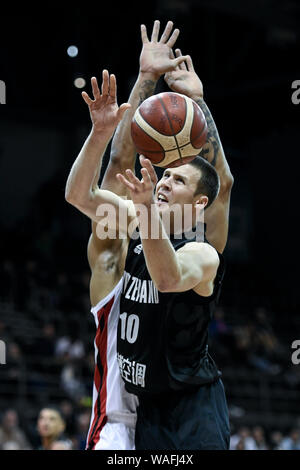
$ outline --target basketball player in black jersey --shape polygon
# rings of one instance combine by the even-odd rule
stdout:
[[[205,214],[206,230],[205,243],[200,244],[183,236],[178,240],[171,233],[170,240],[151,240],[141,231],[141,240],[131,241],[126,262],[118,340],[118,357],[121,371],[127,390],[139,395],[138,419],[136,429],[136,449],[228,449],[230,436],[227,407],[221,375],[208,352],[207,343],[207,329],[219,296],[224,270],[223,252],[227,240],[230,197],[233,181],[212,116],[203,99],[202,85],[193,68],[192,60],[189,56],[176,70],[165,75],[165,80],[173,91],[186,94],[197,102],[205,114],[209,130],[207,143],[200,154],[217,169],[220,181],[218,196],[213,203],[218,183],[210,166],[197,157],[194,162],[180,167],[166,170],[156,189],[156,199],[152,200],[152,189],[149,185],[149,200],[145,199],[145,182],[155,184],[156,176],[149,162],[142,158],[141,164],[146,168],[142,170],[143,184],[127,171],[127,182],[120,174],[119,179],[125,183],[135,201],[149,206],[150,201],[155,202],[158,209],[156,213],[146,215],[148,227],[152,218],[169,210],[171,204],[189,202],[206,206]],[[177,58],[181,55],[180,50],[176,50]]]
[[[143,407],[139,410],[140,417],[137,430],[137,448],[224,448],[224,443],[228,432],[226,420],[226,412],[222,413],[225,407],[222,407],[224,400],[215,400],[221,407],[221,411],[218,415],[225,417],[223,428],[225,431],[221,433],[221,439],[212,432],[208,432],[212,429],[214,431],[219,429],[221,420],[217,420],[218,412],[218,404],[214,409],[216,414],[212,414],[211,407],[216,405],[210,397],[216,393],[216,389],[211,386],[208,393],[205,385],[206,381],[215,380],[222,399],[223,398],[217,376],[216,369],[209,360],[206,348],[200,351],[201,360],[200,363],[203,367],[199,367],[200,374],[207,369],[202,378],[202,387],[199,388],[199,384],[198,379],[193,383],[191,371],[181,372],[178,363],[175,367],[170,359],[167,366],[176,371],[179,368],[178,378],[174,379],[174,384],[170,387],[169,391],[179,388],[178,394],[172,394],[171,408],[166,407],[166,402],[163,406],[162,411],[156,405],[163,402],[161,394],[155,395],[157,399],[155,403],[153,394],[150,391],[151,398],[149,402],[150,406],[157,410],[158,414],[153,413],[154,425],[149,420],[149,426],[147,423],[149,417],[145,412],[146,408],[146,401],[143,397]],[[171,88],[175,91],[182,92],[180,89],[181,84],[194,93],[194,99],[204,107],[206,111],[206,118],[209,125],[209,136],[207,146],[204,150],[204,155],[208,160],[213,162],[220,175],[221,185],[218,197],[214,204],[208,208],[206,220],[208,226],[207,235],[209,231],[211,242],[221,253],[226,243],[228,227],[228,213],[230,194],[232,179],[228,168],[214,123],[201,95],[200,88],[197,92],[197,96],[191,85],[199,79],[190,67],[191,62],[187,60],[186,66],[175,71],[173,76],[165,76],[165,80],[169,80]],[[127,210],[130,206],[130,202],[119,200],[112,195],[105,191],[97,190],[93,191],[93,199],[89,197],[91,191],[87,189],[90,187],[89,179],[93,180],[94,170],[90,167],[96,164],[91,157],[85,176],[85,181],[78,181],[77,190],[79,195],[81,194],[80,200],[76,201],[80,210],[89,215],[94,222],[100,222],[103,218],[96,215],[96,208],[105,202],[109,202],[116,206],[117,211],[123,209]],[[183,425],[182,429],[178,429],[181,413],[180,409],[176,401],[176,397],[180,397],[182,393],[185,398],[187,396],[192,397],[190,388],[198,391],[201,389],[203,394],[202,401],[198,396],[196,401],[201,404],[201,413],[198,415],[197,422],[191,422],[191,430],[186,425],[184,408],[186,408],[188,412],[189,406],[182,405],[183,412],[181,421]],[[129,335],[129,343],[134,340],[134,336],[136,333],[136,317],[126,318],[125,312],[121,312],[121,326],[120,337]],[[202,297],[212,300],[217,298],[217,293],[222,275],[222,270],[219,266],[216,278],[211,284],[207,283],[206,292],[203,284],[200,290],[201,295],[196,294],[199,298]],[[147,282],[142,282],[138,298],[143,303],[146,298],[153,303],[152,298],[154,297],[156,305],[157,296],[157,292],[151,284]],[[135,378],[138,386],[141,386],[143,379],[143,364],[141,359],[139,363],[131,363],[136,374]],[[181,330],[178,326],[191,323],[192,318],[197,317],[197,307],[193,315],[178,321],[176,339]],[[203,434],[201,438],[197,437],[196,442],[190,439],[189,431],[199,430],[199,419],[202,420],[203,426],[200,426]],[[123,368],[123,364],[129,364],[123,361],[120,354],[119,358],[123,377],[132,377],[133,369],[129,373]],[[177,342],[172,345],[172,340],[168,347],[175,351],[179,346],[179,350],[183,350],[185,346]],[[176,421],[174,416],[172,417],[170,413],[173,408],[178,410],[179,414]],[[169,439],[163,439],[157,432],[160,426],[162,435],[172,437]],[[165,416],[165,423],[159,423],[156,418],[160,416]],[[103,138],[108,142],[107,130],[104,127]],[[132,281],[130,281],[131,289],[138,291],[138,283],[133,287]],[[206,305],[206,322],[207,320],[207,313],[211,310],[211,306]],[[176,380],[183,377],[191,387],[183,385],[185,380]],[[204,410],[207,410],[208,422],[204,419]],[[182,167],[176,170],[180,172],[185,168],[191,167],[189,165]],[[162,363],[165,359],[164,353],[160,350]],[[136,246],[135,250],[141,253],[141,247]],[[180,365],[180,356],[177,349],[177,359]],[[177,425],[171,430],[168,426],[172,426],[172,422]],[[182,435],[182,441],[178,442],[178,435]],[[208,296],[213,285],[213,291],[212,296]],[[129,220],[135,219],[135,215],[131,215]],[[180,175],[186,178],[192,175]],[[201,346],[205,345],[205,341],[201,341]],[[210,252],[212,257],[213,250],[205,250]],[[186,357],[186,350],[181,359]],[[181,433],[186,428],[187,434]],[[199,169],[195,170],[199,177]],[[183,328],[183,336],[187,335]],[[186,422],[190,422],[189,414]],[[147,437],[147,429],[151,431]],[[220,228],[216,231],[216,224]],[[170,178],[176,177],[173,173]],[[210,370],[210,376],[206,376]],[[194,404],[192,399],[192,407],[193,409]],[[163,424],[167,425],[165,430]],[[208,215],[211,210],[211,217]],[[122,230],[124,227],[117,227]],[[107,109],[103,109],[104,114]],[[197,417],[197,412],[195,409],[195,414]],[[181,405],[185,402],[180,401]],[[134,209],[131,204],[131,209]]]
[[[126,179],[121,173],[118,177],[130,191],[136,211],[140,238],[130,240],[125,267],[124,285],[120,305],[120,317],[118,333],[118,357],[120,369],[127,391],[139,396],[139,404],[136,431],[136,449],[228,449],[230,436],[227,406],[223,386],[218,369],[208,352],[208,326],[217,303],[224,271],[223,257],[206,240],[202,242],[186,237],[183,232],[190,231],[197,225],[197,210],[212,204],[219,191],[219,179],[214,167],[201,157],[197,157],[194,161],[179,167],[167,169],[159,183],[150,161],[141,156],[142,174],[141,182],[130,170],[126,170]],[[189,226],[184,217],[184,204],[192,207],[192,217]],[[174,209],[174,217],[164,217]],[[163,220],[170,220],[169,226],[165,228]]]

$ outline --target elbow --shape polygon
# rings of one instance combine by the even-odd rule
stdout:
[[[74,192],[67,188],[66,187],[65,194],[65,198],[66,202],[67,202],[72,205],[75,206],[77,205],[76,198],[76,194],[75,196]]]
[[[226,190],[230,191],[234,183],[234,178],[231,172],[229,171],[228,171],[225,178],[224,177],[224,181],[223,185]]]
[[[174,277],[170,277],[166,278],[166,277],[159,280],[159,281],[155,283],[157,290],[162,293],[175,292],[178,290],[178,286],[180,282],[180,280]]]
[[[76,191],[66,188],[65,193],[65,200],[70,204],[77,208],[80,208],[84,206],[85,205],[85,201],[83,199]]]
[[[227,172],[221,180],[220,189],[219,194],[230,194],[232,188],[234,183],[234,178],[231,172]]]

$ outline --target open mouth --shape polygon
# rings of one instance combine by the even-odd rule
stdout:
[[[160,203],[167,203],[169,202],[166,196],[160,193],[158,193],[157,198],[157,202]]]

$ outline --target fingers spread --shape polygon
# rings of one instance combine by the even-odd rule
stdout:
[[[141,184],[140,180],[136,177],[132,171],[133,170],[127,169],[125,172],[128,179],[131,183],[135,185],[136,188],[138,188],[142,185]]]
[[[140,155],[140,163],[142,167],[146,169],[150,177],[151,180],[155,185],[157,181],[157,176],[153,166],[150,160],[146,158],[142,155]]]
[[[142,177],[143,175],[143,180],[142,180],[145,184],[150,185],[151,185],[151,179],[147,169],[146,168],[142,168],[141,171]]]
[[[188,56],[182,56],[181,50],[180,49],[176,49],[175,54],[176,52],[177,62],[178,60],[177,65],[179,66],[180,70],[187,70],[186,63],[185,65],[185,61],[187,57]]]
[[[92,77],[91,79],[91,83],[94,99],[96,99],[100,97],[100,93],[96,77]]]
[[[110,97],[116,100],[117,87],[116,82],[116,78],[114,74],[111,74],[109,78],[109,93]]]
[[[122,174],[118,173],[116,176],[119,181],[124,185],[130,189],[131,191],[135,191],[135,187],[134,184],[130,183]]]
[[[108,95],[109,93],[109,74],[107,70],[105,68],[102,73],[102,95]]]
[[[152,42],[157,42],[158,38],[159,30],[160,26],[160,22],[159,20],[155,20],[152,32],[151,41]]]
[[[149,42],[149,39],[148,39],[146,26],[142,24],[141,27],[141,35],[142,43],[144,44]]]
[[[174,53],[172,49],[170,49],[170,57],[171,59],[175,59],[175,57]],[[178,70],[176,71],[180,70],[179,65],[178,66],[175,60],[174,64],[176,64],[175,70]]]
[[[187,65],[188,71],[194,72],[194,68],[191,56],[188,55],[186,59],[186,63]]]
[[[82,96],[85,102],[89,105],[90,105],[94,102],[93,101],[84,90],[82,93]]]
[[[166,44],[170,47],[172,48],[174,45],[178,37],[180,32],[179,29],[175,29]]]
[[[173,26],[173,22],[172,21],[168,21],[168,22],[163,33],[159,42],[164,43],[168,40],[170,34]]]

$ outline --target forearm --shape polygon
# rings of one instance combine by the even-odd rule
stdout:
[[[111,155],[112,162],[119,164],[125,168],[128,168],[128,163],[131,167],[135,160],[136,151],[131,136],[131,122],[135,112],[138,107],[142,102],[153,94],[155,90],[157,79],[153,74],[142,73],[140,72],[136,82],[129,97],[128,101],[131,105],[131,107],[127,112],[123,120],[119,124],[117,128],[112,142]]]
[[[152,204],[151,207],[136,207],[136,211],[139,211],[139,226],[140,236],[142,241],[144,254],[148,270],[151,278],[158,290],[162,292],[167,291],[172,291],[174,287],[180,282],[181,274],[180,266],[177,259],[175,251],[163,226],[161,218],[155,204]]]
[[[99,171],[104,152],[113,134],[113,130],[109,129],[101,132],[96,132],[92,129],[72,167],[66,183],[65,196],[67,201],[75,205],[91,197]]]
[[[220,178],[220,184],[221,188],[225,187],[233,184],[233,178],[227,161],[225,155],[216,125],[209,109],[203,98],[197,97],[193,97],[202,110],[205,116],[207,123],[208,131],[207,138],[207,142],[201,151],[200,155],[211,163],[215,168]]]
[[[128,101],[131,105],[131,107],[126,113],[116,130],[113,138],[111,148],[110,159],[100,188],[109,189],[119,195],[124,194],[124,187],[116,180],[115,175],[118,173],[123,173],[128,167],[134,171],[136,155],[136,150],[131,135],[131,122],[135,112],[138,107],[144,100],[153,95],[157,82],[157,77],[150,73],[144,73],[140,72],[136,82],[132,90]]]

